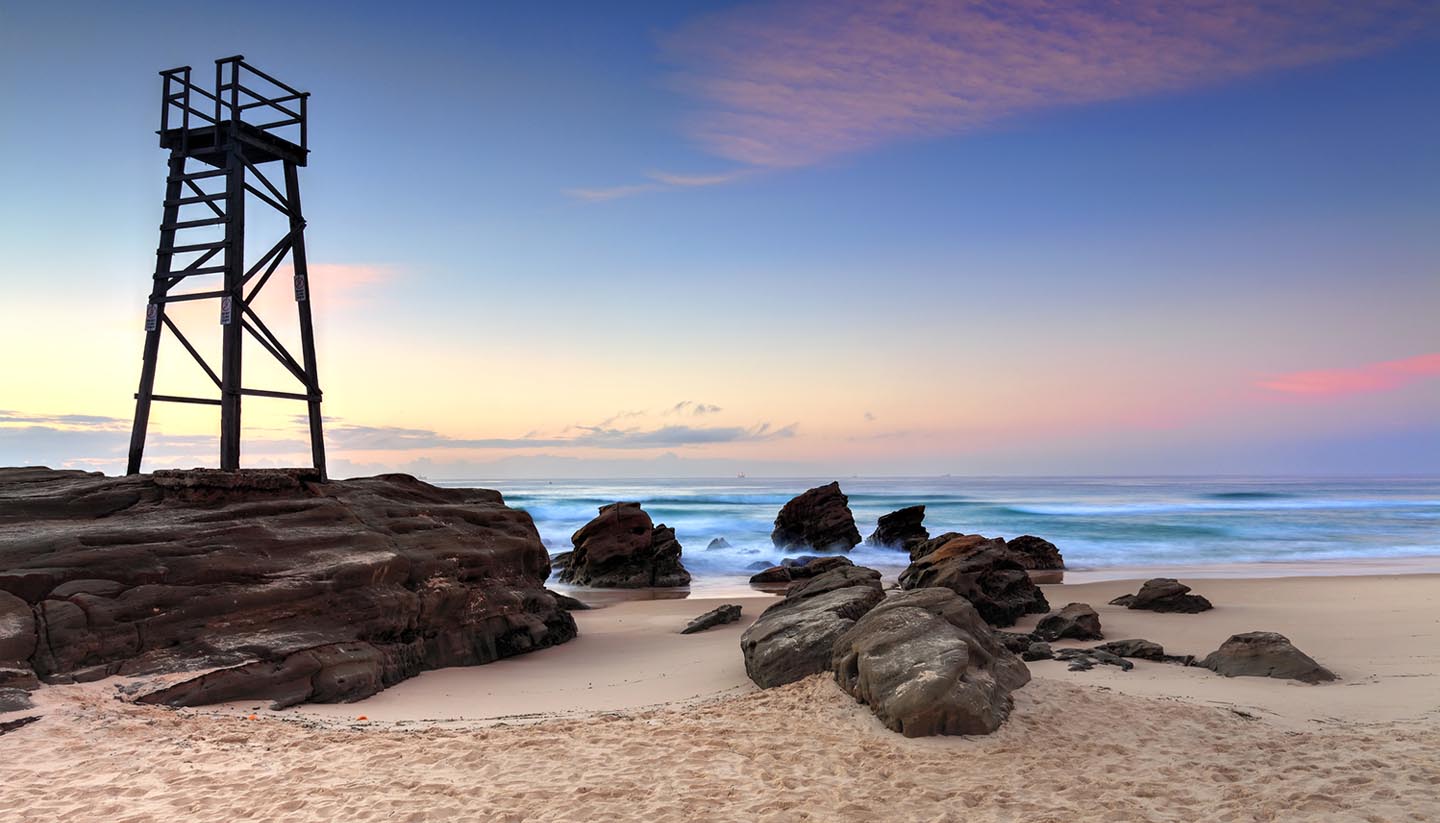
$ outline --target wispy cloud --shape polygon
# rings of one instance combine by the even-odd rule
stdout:
[[[35,425],[62,428],[112,430],[129,426],[132,421],[116,417],[84,414],[50,414],[24,413],[11,410],[0,410],[0,426],[31,426]]]
[[[566,194],[575,199],[590,202],[602,202],[642,194],[677,189],[723,185],[754,173],[755,169],[743,168],[725,172],[693,174],[674,173],[655,171],[646,174],[647,182],[596,188],[578,188],[566,190]]]
[[[1328,369],[1294,372],[1267,377],[1255,382],[1258,387],[1283,394],[1317,397],[1329,397],[1390,391],[1424,379],[1440,377],[1440,352],[1402,359],[1378,362],[1353,368]]]
[[[337,449],[359,451],[401,451],[423,449],[476,449],[584,448],[615,449],[665,448],[722,443],[759,442],[794,437],[796,424],[776,428],[767,422],[747,427],[733,426],[713,427],[682,425],[667,425],[649,428],[618,428],[606,426],[571,426],[558,435],[530,435],[514,438],[455,438],[432,430],[385,426],[368,426],[340,423],[327,427],[327,438]]]
[[[1025,0],[1003,3],[950,0],[804,0],[774,4],[754,4],[702,18],[666,39],[664,46],[680,69],[679,83],[703,102],[703,111],[691,122],[691,135],[719,157],[754,166],[782,167],[807,164],[898,139],[965,133],[1023,112],[1195,88],[1258,73],[1362,55],[1384,49],[1436,24],[1440,6],[1427,0],[1315,1],[1269,0],[1152,0],[1126,3]]]
[[[723,411],[718,405],[697,402],[686,400],[677,403],[662,413],[666,415],[683,415],[702,416]]]

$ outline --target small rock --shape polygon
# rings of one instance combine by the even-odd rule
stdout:
[[[1071,648],[1067,648],[1054,651],[1054,659],[1071,662],[1070,671],[1083,671],[1092,669],[1095,665],[1102,664],[1114,666],[1126,671],[1133,669],[1133,664],[1118,656],[1102,650]]]
[[[1105,651],[1120,657],[1153,660],[1163,660],[1167,658],[1161,645],[1144,639],[1126,639],[1106,642],[1093,648]]]
[[[1011,651],[1017,654],[1024,652],[1036,640],[1032,635],[1006,631],[996,629],[993,634]]]
[[[592,609],[589,605],[573,597],[566,595],[547,589],[547,591],[556,601],[560,608],[566,611],[588,610]]]
[[[1070,603],[1057,612],[1047,615],[1039,621],[1034,634],[1043,641],[1053,641],[1061,639],[1094,640],[1103,639],[1099,616],[1089,604],[1077,603]]]
[[[680,634],[690,634],[702,631],[713,627],[738,621],[741,616],[742,607],[737,604],[724,604],[691,620],[686,627],[681,630]]]
[[[1171,578],[1155,578],[1145,582],[1138,593],[1134,595],[1123,595],[1110,601],[1110,605],[1117,605],[1136,610],[1146,610],[1164,613],[1196,613],[1212,609],[1213,605],[1205,597],[1189,594],[1191,588]]]
[[[1228,677],[1243,676],[1255,676],[1297,680],[1311,684],[1333,681],[1337,676],[1294,646],[1285,636],[1271,632],[1256,631],[1231,636],[1220,648],[1203,659],[1199,665]]]
[[[1029,662],[1048,659],[1055,657],[1051,647],[1047,642],[1032,642],[1021,654],[1022,660]]]
[[[729,549],[732,547],[725,538],[719,537],[712,540],[706,547],[706,551]]]
[[[33,708],[29,691],[19,688],[0,688],[0,714],[11,712],[26,710]]]
[[[840,567],[853,566],[852,561],[842,556],[802,556],[797,558],[786,558],[777,566],[769,567],[751,577],[749,582],[753,584],[761,583],[765,584],[784,583],[811,578]]]

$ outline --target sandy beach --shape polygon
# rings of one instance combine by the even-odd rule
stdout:
[[[42,689],[35,697],[42,719],[0,739],[0,796],[8,821],[169,819],[582,821],[589,820],[922,820],[926,821],[1223,820],[1427,821],[1440,816],[1440,578],[1432,574],[1208,580],[1198,587],[1217,607],[1198,616],[1131,612],[1103,603],[1138,586],[1134,580],[1046,586],[1051,603],[1090,602],[1100,612],[1107,638],[1146,637],[1177,653],[1205,654],[1232,633],[1254,629],[1278,630],[1339,675],[1338,683],[1316,686],[1259,678],[1225,678],[1201,669],[1139,660],[1130,673],[1107,667],[1074,673],[1055,660],[1030,664],[1035,679],[1018,693],[1011,721],[991,737],[907,739],[888,731],[823,675],[762,693],[746,680],[738,649],[739,634],[771,598],[745,597],[742,622],[684,637],[677,628],[719,601],[694,598],[624,602],[577,614],[581,637],[560,647],[484,666],[428,672],[357,704],[305,706],[277,713],[244,703],[184,711],[145,707],[114,700],[115,682]]]

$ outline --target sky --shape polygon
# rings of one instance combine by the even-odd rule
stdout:
[[[1440,452],[1440,2],[1275,2],[920,2],[915,0],[493,4],[279,3],[216,4],[0,2],[0,465],[43,465],[123,472],[167,161],[157,142],[161,69],[192,64],[199,78],[232,53],[310,94],[310,164],[301,171],[331,474],[350,476],[397,470],[437,478],[792,475],[1435,474]],[[155,404],[145,469],[218,464],[218,414],[212,408]],[[298,465],[309,461],[299,403],[246,398],[243,466]],[[205,394],[209,384],[172,340],[162,350],[157,392]],[[194,303],[173,315],[204,352],[219,351],[215,305]],[[258,308],[281,336],[294,340],[293,301],[277,287]],[[246,385],[292,389],[250,349]],[[259,219],[249,229],[251,261],[277,236]]]

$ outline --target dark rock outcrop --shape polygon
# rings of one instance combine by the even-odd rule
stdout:
[[[1002,627],[1013,625],[1023,614],[1049,612],[1049,606],[1042,592],[1001,539],[948,533],[924,543],[918,550],[926,551],[901,573],[899,583],[904,590],[937,587],[948,588],[968,600],[991,625]]]
[[[1030,634],[1013,632],[995,629],[994,636],[1013,653],[1019,654],[1027,649],[1036,639]]]
[[[563,575],[568,568],[573,557],[573,551],[568,551],[550,555],[550,560],[552,573],[558,575]]]
[[[1189,594],[1191,588],[1171,578],[1154,578],[1145,582],[1136,595],[1123,595],[1110,601],[1110,605],[1119,605],[1134,610],[1146,610],[1165,613],[1196,613],[1211,609],[1213,605],[1203,596]]]
[[[748,581],[753,584],[785,584],[793,581],[810,578],[839,567],[853,565],[852,561],[843,556],[831,556],[827,557],[810,557],[803,563],[785,559],[780,565],[767,568],[752,576]]]
[[[682,549],[672,529],[663,524],[655,525],[639,503],[623,502],[600,507],[598,515],[571,536],[574,549],[568,564],[558,577],[562,582],[594,587],[617,588],[674,587],[689,585],[691,578],[681,562]]]
[[[724,604],[693,619],[681,630],[681,634],[690,634],[702,631],[717,626],[735,622],[741,618],[742,606],[735,604]]]
[[[835,641],[861,617],[884,598],[879,572],[861,567],[844,566],[795,584],[782,600],[766,609],[742,635],[741,648],[748,677],[763,689],[783,685],[829,669]]]
[[[847,552],[862,541],[848,503],[848,498],[841,490],[837,481],[826,485],[810,489],[786,503],[777,516],[771,536],[775,546],[781,550],[806,549],[823,552],[841,551]]]
[[[1045,642],[1033,642],[1027,646],[1025,650],[1021,652],[1021,659],[1027,662],[1050,659],[1054,657],[1053,651],[1050,645]]]
[[[1160,644],[1143,639],[1123,639],[1108,642],[1097,645],[1095,649],[1105,651],[1120,657],[1161,661],[1172,659],[1164,653],[1164,649]]]
[[[1016,554],[1021,565],[1028,570],[1065,570],[1062,554],[1053,543],[1033,535],[1023,535],[1007,541],[1007,547]]]
[[[1087,604],[1079,603],[1070,603],[1057,612],[1046,615],[1038,623],[1034,633],[1037,638],[1044,641],[1054,641],[1062,639],[1089,640],[1098,640],[1103,639],[1099,614]]]
[[[1220,648],[1203,659],[1198,665],[1229,677],[1254,676],[1297,680],[1311,684],[1333,681],[1337,676],[1294,646],[1285,636],[1271,632],[1256,631],[1231,636]]]
[[[34,618],[34,649],[25,663],[45,682],[67,682],[119,675],[167,674],[167,687],[139,694],[142,701],[184,706],[234,699],[269,699],[278,704],[358,700],[427,669],[484,663],[566,641],[576,635],[575,622],[543,587],[550,563],[529,514],[506,507],[497,491],[437,488],[402,474],[323,483],[303,470],[175,471],[118,478],[43,469],[0,469],[0,591],[6,592],[6,614],[14,617],[17,597]],[[29,643],[6,631],[7,655]]]
[[[709,544],[706,547],[706,551],[728,549],[732,547],[724,537],[718,537],[711,540]]]
[[[865,540],[868,544],[895,548],[909,552],[916,546],[928,540],[930,536],[923,524],[925,506],[917,505],[900,509],[880,517],[877,522],[877,529]]]
[[[1054,659],[1069,662],[1068,669],[1072,671],[1087,671],[1100,664],[1109,665],[1128,671],[1134,668],[1134,664],[1127,660],[1110,652],[1098,648],[1092,649],[1066,648],[1053,652]]]
[[[1010,693],[1030,680],[1029,669],[994,636],[991,629],[969,602],[946,589],[931,588],[906,592],[889,598],[874,607],[843,634],[835,644],[832,664],[837,684],[870,709],[889,728],[909,738],[941,734],[989,734],[1001,726],[1014,704]]]

